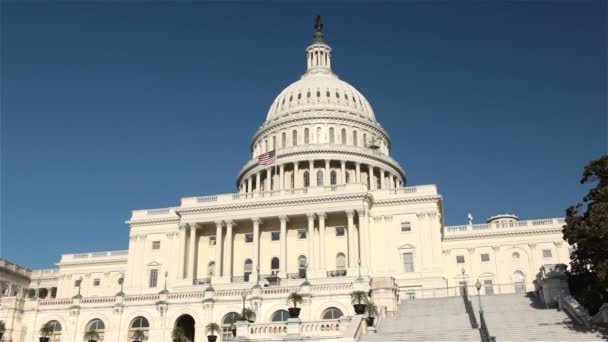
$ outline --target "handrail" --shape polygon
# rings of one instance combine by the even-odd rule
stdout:
[[[490,335],[485,319],[483,310],[480,310],[480,319],[481,325],[479,331],[480,331],[480,335],[482,342],[495,342],[496,338],[495,337]]]
[[[586,327],[590,327],[591,317],[582,306],[574,297],[567,295],[569,296],[558,296],[557,300],[559,309],[563,310],[577,323]]]
[[[461,287],[462,291],[462,295],[465,307],[465,309],[468,315],[471,326],[471,327],[475,329],[478,328],[478,324],[476,318],[472,305],[472,304],[468,297],[468,292],[467,288],[465,283],[465,285]]]

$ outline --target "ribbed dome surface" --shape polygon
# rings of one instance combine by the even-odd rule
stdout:
[[[359,91],[349,84],[341,80],[334,74],[330,72],[309,72],[299,80],[293,83],[283,90],[276,98],[272,104],[267,115],[267,120],[271,120],[296,112],[308,110],[343,110],[375,122],[375,116],[372,107],[366,99]]]

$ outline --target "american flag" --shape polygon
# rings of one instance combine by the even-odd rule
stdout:
[[[269,165],[273,164],[276,160],[276,153],[273,149],[273,151],[267,152],[258,156],[258,164],[263,165]]]

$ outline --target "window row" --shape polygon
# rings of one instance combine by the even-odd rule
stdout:
[[[542,252],[543,258],[552,258],[552,250],[550,249],[543,249]],[[481,255],[480,253],[481,262],[489,262],[490,260],[490,255],[487,253],[482,253]],[[465,262],[465,256],[463,255],[457,255],[456,258],[456,263],[459,264],[464,264]],[[518,252],[513,252],[512,255],[512,260],[516,260],[520,259],[520,253]]]

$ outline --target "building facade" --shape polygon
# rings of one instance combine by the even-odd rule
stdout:
[[[172,327],[183,326],[189,339],[200,342],[205,338],[203,327],[211,321],[222,325],[222,341],[231,338],[231,326],[246,305],[256,316],[248,328],[251,340],[285,336],[286,298],[293,290],[303,293],[301,336],[341,337],[353,312],[349,294],[356,289],[368,291],[385,316],[409,299],[458,295],[461,283],[474,284],[478,279],[483,285],[482,294],[531,291],[537,270],[545,263],[569,263],[569,246],[562,239],[563,218],[520,221],[515,215],[497,215],[483,224],[443,225],[443,199],[435,185],[408,186],[404,169],[391,155],[391,138],[379,123],[369,102],[360,92],[332,72],[332,52],[318,24],[312,44],[306,48],[307,71],[301,78],[284,89],[272,103],[265,121],[255,133],[250,146],[252,157],[238,174],[235,193],[183,198],[175,207],[135,210],[127,222],[130,227],[129,250],[62,255],[56,269],[31,271],[5,262],[1,265],[2,279],[2,309],[0,316],[8,328],[4,339],[23,342],[36,341],[40,325],[50,322],[55,330],[52,341],[82,341],[85,330],[96,329],[106,341],[129,341],[134,329],[144,329],[150,341],[170,341]]]

